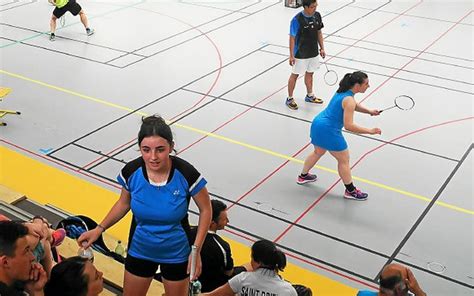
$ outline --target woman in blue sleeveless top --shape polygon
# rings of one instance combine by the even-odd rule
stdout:
[[[372,110],[365,107],[355,101],[354,95],[358,93],[363,93],[369,88],[368,74],[359,71],[352,73],[347,73],[340,82],[339,87],[326,109],[322,111],[319,115],[315,117],[312,123],[310,132],[311,142],[314,146],[314,150],[305,160],[302,172],[298,177],[297,184],[303,184],[316,181],[317,176],[308,172],[328,150],[331,155],[335,157],[338,163],[338,169],[339,175],[344,183],[346,188],[344,196],[345,198],[357,200],[366,200],[368,195],[355,187],[353,184],[349,162],[349,153],[347,144],[342,134],[342,128],[354,133],[361,134],[381,134],[380,128],[367,128],[356,125],[353,121],[354,111],[369,114],[372,116],[381,114],[379,110]]]

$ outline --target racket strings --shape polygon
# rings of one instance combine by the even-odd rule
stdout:
[[[405,95],[403,95],[395,98],[394,102],[396,107],[402,110],[409,110],[413,108],[415,104],[414,100],[410,97]]]
[[[410,110],[414,107],[415,103],[415,101],[410,96],[404,95],[399,95],[401,96],[397,96],[394,100],[394,105],[391,106],[387,108],[380,110],[380,112],[381,112],[395,108],[397,108],[404,111]]]
[[[330,70],[326,72],[324,76],[325,83],[331,86],[336,84],[338,80],[338,78],[337,74],[334,70]]]
[[[324,78],[325,82],[327,85],[332,86],[336,84],[338,80],[338,76],[336,72],[337,71],[331,70],[329,69],[326,62],[322,63],[324,64],[326,69],[326,73],[324,74]]]

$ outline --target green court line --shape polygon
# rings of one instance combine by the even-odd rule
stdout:
[[[145,0],[144,0],[139,1],[139,2],[125,6],[100,14],[89,17],[87,18],[92,19],[94,19],[100,17],[101,17],[126,9],[136,6],[145,2]],[[8,47],[22,43],[29,40],[34,39],[40,36],[47,34],[49,34],[49,30],[44,32],[38,33],[29,37],[19,40],[0,46],[0,49]],[[57,29],[57,31],[78,24],[82,22],[78,21],[77,21],[70,24],[68,24],[63,27]]]

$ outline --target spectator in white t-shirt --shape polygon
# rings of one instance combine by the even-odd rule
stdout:
[[[254,243],[251,249],[251,264],[254,271],[241,273],[230,279],[228,283],[218,288],[211,292],[203,295],[217,296],[252,295],[290,296],[297,296],[296,291],[290,283],[285,281],[278,275],[278,271],[283,271],[286,265],[286,259],[285,255],[282,251],[278,250],[273,242],[266,240],[261,240]]]

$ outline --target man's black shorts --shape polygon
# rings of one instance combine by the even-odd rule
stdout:
[[[82,9],[80,5],[74,0],[69,0],[69,2],[64,6],[60,8],[58,8],[56,7],[53,12],[53,14],[56,18],[60,18],[61,17],[68,11],[75,16],[79,14],[79,13]]]

